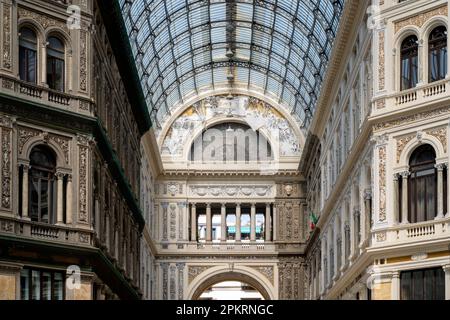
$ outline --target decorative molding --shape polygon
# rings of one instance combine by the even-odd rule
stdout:
[[[84,22],[83,26],[80,31],[80,72],[79,76],[80,78],[80,89],[83,91],[87,91],[87,63],[88,59],[87,46],[87,33],[86,31],[88,27]],[[81,109],[81,105],[80,103],[80,107]]]
[[[442,15],[446,17],[448,16],[448,11],[447,4],[443,6],[439,7],[426,12],[421,13],[417,15],[395,22],[395,33],[399,32],[403,27],[410,26],[415,26],[419,28],[420,28],[430,19],[435,16]]]
[[[379,55],[378,59],[379,59],[378,73],[379,91],[384,90],[385,86],[385,32],[386,31],[382,30],[378,32],[378,41],[379,51],[378,55]],[[378,109],[378,105],[377,103],[377,107]]]
[[[379,220],[381,221],[385,221],[386,219],[386,147],[385,145],[378,147],[379,165]]]
[[[447,151],[447,128],[445,127],[439,127],[441,128],[436,128],[428,130],[427,130],[424,132],[438,139],[441,143],[443,147],[445,154]]]
[[[386,232],[381,232],[376,234],[376,238],[377,242],[382,242],[386,241]]]
[[[70,153],[69,143],[70,139],[68,138],[57,135],[55,135],[51,134],[50,136],[49,134],[49,140],[51,140],[55,142],[60,148],[63,152],[65,159],[65,163],[68,164],[69,162],[69,151]]]
[[[10,70],[12,67],[12,61],[11,44],[12,40],[11,37],[12,29],[12,25],[11,21],[12,21],[11,15],[12,11],[12,6],[8,3],[3,2],[3,22],[2,20],[3,28],[3,68]]]
[[[1,151],[1,186],[2,190],[1,195],[1,207],[7,209],[11,209],[11,190],[12,152],[12,148],[11,137],[12,129],[6,128],[1,128],[1,138],[2,144]]]
[[[52,27],[56,27],[60,28],[66,32],[68,32],[67,25],[64,21],[60,21],[55,19],[50,18],[49,16],[43,15],[40,14],[26,9],[19,6],[18,9],[18,15],[19,19],[27,18],[37,22],[38,23],[42,26],[44,30],[49,28]]]
[[[384,99],[379,99],[381,100],[377,100],[375,104],[376,105],[376,109],[378,110],[383,109],[386,107],[386,100]]]
[[[82,143],[86,140],[80,139],[80,135],[78,140],[81,144],[78,145],[79,153],[79,221],[88,222],[87,215],[87,202],[88,192],[87,188],[88,188],[87,184],[88,176],[88,152],[89,150],[87,146]]]
[[[272,285],[274,284],[274,270],[273,266],[248,266],[251,268],[257,271],[263,275],[269,280]]]
[[[19,133],[19,139],[18,144],[19,154],[22,154],[24,145],[31,139],[41,134],[41,131],[21,127],[20,126],[18,131]]]
[[[394,120],[378,123],[374,125],[374,131],[377,131],[389,129],[398,126],[411,123],[411,122],[418,121],[424,119],[429,119],[429,118],[449,113],[450,111],[450,106],[447,106],[433,110],[406,116],[401,117]]]
[[[199,275],[208,269],[212,267],[213,266],[189,266],[188,269],[188,284],[189,284]]]
[[[397,140],[397,151],[396,155],[397,163],[399,163],[402,151],[403,151],[405,147],[410,141],[416,137],[415,133],[410,135],[404,136],[395,140]]]

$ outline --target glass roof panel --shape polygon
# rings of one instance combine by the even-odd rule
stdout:
[[[313,114],[344,4],[343,0],[132,0],[119,0],[132,49],[152,120],[158,127],[163,124],[169,110],[183,102],[185,97],[224,85],[232,88],[235,82],[242,86],[276,97],[287,110],[296,116],[301,126],[307,127]]]

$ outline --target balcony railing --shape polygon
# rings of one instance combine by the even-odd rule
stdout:
[[[91,100],[84,97],[58,91],[42,86],[16,79],[16,78],[4,75],[0,75],[1,85],[1,91],[18,96],[22,96],[26,99],[31,99],[40,103],[57,107],[63,108],[66,110],[85,113],[89,113],[93,112],[93,104]]]
[[[433,99],[443,98],[448,97],[449,87],[449,82],[446,78],[445,80],[438,81],[424,85],[421,85],[414,88],[408,90],[402,91],[392,97],[396,106],[410,105],[423,102],[426,102]]]
[[[2,233],[9,234],[21,237],[54,242],[87,246],[91,246],[93,239],[93,232],[89,230],[85,230],[77,228],[73,228],[63,225],[61,226],[35,222],[16,218],[10,218],[2,217],[0,220],[0,229]]]
[[[372,232],[372,246],[376,247],[380,246],[396,244],[410,243],[418,241],[423,242],[427,240],[431,240],[448,239],[450,236],[450,217],[447,218],[439,219],[417,223],[400,224],[389,228]]]

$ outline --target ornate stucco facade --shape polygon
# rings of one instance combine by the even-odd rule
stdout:
[[[166,113],[148,116],[149,93],[138,77],[149,78],[141,69],[146,54],[135,48],[140,32],[132,28],[130,40],[119,9],[133,4],[121,1],[110,7],[102,1],[1,0],[0,4],[0,155],[0,299],[42,298],[45,292],[33,293],[26,284],[49,275],[52,287],[72,278],[71,267],[79,267],[79,284],[74,288],[66,281],[61,294],[50,298],[80,299],[198,299],[204,290],[221,281],[242,281],[257,289],[265,299],[401,299],[406,273],[429,269],[444,278],[444,297],[450,300],[450,202],[449,155],[450,108],[448,71],[439,81],[429,81],[428,38],[436,27],[449,25],[448,0],[422,0],[346,1],[322,84],[317,90],[314,115],[302,124],[291,107],[280,98],[242,82],[227,73],[228,85],[218,84],[185,97],[175,104],[166,107]],[[417,148],[428,144],[434,150],[435,216],[424,221],[410,221],[413,169],[410,160]],[[411,35],[417,36],[417,84],[402,91],[402,42]],[[38,172],[36,152],[47,152],[54,165],[44,173],[49,177],[44,200],[33,196]],[[35,53],[36,65],[29,81],[23,81],[22,47]],[[62,91],[50,86],[57,71],[48,69],[50,61],[63,61]],[[63,42],[63,52],[52,49],[51,36]],[[31,41],[25,38],[26,30],[32,30],[36,37]],[[211,149],[211,143],[219,141],[221,145]],[[55,51],[59,60],[48,58]],[[254,141],[261,149],[251,149]]]

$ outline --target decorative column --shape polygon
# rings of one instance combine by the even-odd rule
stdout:
[[[41,84],[44,86],[48,87],[47,82],[47,72],[46,68],[42,68],[41,71]],[[42,62],[41,66],[43,63],[42,59],[45,59],[44,62],[47,58],[47,45],[45,40],[41,48],[41,57],[43,57],[40,62]],[[39,61],[38,62],[39,64]]]
[[[226,241],[226,204],[224,203],[222,203],[221,210],[221,241]]]
[[[240,203],[237,203],[236,206],[236,216],[235,237],[236,241],[240,241],[241,239],[241,210]]]
[[[394,219],[393,223],[394,225],[398,224],[401,219],[400,219],[399,196],[399,174],[395,173],[394,176],[393,183],[394,181],[394,194],[393,192],[394,200],[393,198],[394,204],[394,213],[393,215]]]
[[[270,203],[268,203],[266,204],[265,223],[265,241],[271,241],[271,219],[270,214],[271,210]]]
[[[340,271],[343,272],[347,267],[347,258],[348,258],[346,254],[346,235],[345,228],[347,221],[346,223],[346,218],[344,206],[341,206],[340,210],[340,217],[341,223],[340,227],[341,227],[339,231],[341,235],[341,264]]]
[[[448,162],[446,166],[447,168],[447,201],[447,205],[446,212],[447,210],[446,217],[450,217],[450,165]],[[449,11],[450,13],[450,10]],[[449,58],[450,60],[450,57]]]
[[[400,300],[400,274],[398,271],[394,271],[392,275],[391,286],[391,300]]]
[[[197,241],[197,231],[196,214],[196,205],[197,204],[193,203],[191,205],[191,241]]]
[[[211,205],[212,204],[208,203],[206,205],[206,241],[210,242],[212,239],[212,224],[211,209]]]
[[[363,244],[366,245],[367,241],[370,236],[371,220],[371,191],[370,189],[366,189],[364,195],[364,219]]]
[[[67,177],[66,196],[66,223],[68,224],[72,224],[73,219],[72,214],[73,214],[72,209],[73,196],[72,193],[72,175],[69,174]]]
[[[450,264],[446,265],[443,266],[443,267],[445,274],[445,300],[450,300]]]
[[[408,181],[409,171],[405,171],[401,173],[400,174],[402,178],[402,214],[402,218],[401,223],[406,224],[404,223],[408,223]]]
[[[435,166],[437,170],[437,191],[438,195],[437,200],[437,214],[436,218],[439,219],[444,218],[444,213],[443,209],[444,200],[443,179],[443,177],[444,163],[440,163],[435,165]]]
[[[29,175],[29,165],[25,164],[23,166],[22,188],[22,218],[27,219],[29,219],[29,214],[28,209],[29,211],[28,202],[28,195]]]
[[[57,222],[58,224],[62,224],[64,223],[63,216],[63,180],[64,174],[59,172],[58,171],[55,175],[57,182]]]
[[[251,241],[255,241],[256,239],[256,207],[255,203],[252,203],[251,206],[251,224],[250,231],[251,229],[250,239]]]
[[[273,206],[272,217],[272,225],[271,223],[272,229],[272,240],[275,241],[277,240],[277,211],[275,203]]]

